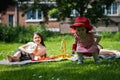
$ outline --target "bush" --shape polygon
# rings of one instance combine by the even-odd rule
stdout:
[[[111,38],[112,37],[112,33],[110,32],[102,32],[101,34],[103,38]]]
[[[58,36],[57,40],[58,38],[58,41],[60,41],[62,36],[63,37],[66,39],[70,38],[67,36],[72,34],[69,34],[65,35],[67,34],[62,34],[62,35],[57,32],[53,32],[46,30],[45,26],[41,25],[30,26],[28,27],[22,26],[18,26],[14,27],[12,26],[0,25],[0,39],[1,41],[10,42],[14,42],[25,43],[29,41],[32,41],[32,36],[34,32],[38,32],[41,33],[42,37],[43,35],[44,40],[48,40],[48,38],[53,41],[54,39],[54,37]],[[120,41],[120,32],[115,33],[107,32],[103,32],[99,34],[101,35],[103,39],[107,39],[108,41],[108,39],[112,41],[112,40],[119,41]],[[73,37],[72,35],[71,37]]]
[[[52,36],[53,34],[53,32],[46,30],[45,26],[37,26],[35,32],[37,32],[41,33],[41,34],[43,37],[45,41],[47,38]]]
[[[8,42],[14,41],[12,40],[15,38],[16,34],[15,32],[16,32],[14,28],[10,27],[3,25],[5,26],[0,26],[0,32],[1,30],[0,36],[0,40]]]
[[[10,42],[16,42],[25,43],[29,41],[32,41],[32,36],[34,32],[40,32],[42,35],[45,41],[47,38],[48,37],[49,37],[53,35],[53,32],[46,30],[45,27],[40,25],[36,26],[31,26],[27,27],[23,26],[15,26],[17,27],[10,26],[0,25],[0,39],[1,41]]]

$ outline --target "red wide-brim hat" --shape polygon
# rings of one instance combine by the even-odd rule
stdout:
[[[70,26],[71,30],[72,33],[76,32],[75,28],[78,27],[84,27],[89,30],[92,30],[93,26],[91,26],[89,20],[87,18],[83,17],[80,17],[80,16],[76,18],[74,24],[73,24]]]

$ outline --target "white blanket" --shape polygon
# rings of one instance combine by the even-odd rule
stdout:
[[[61,59],[54,59],[52,60],[43,60],[37,61],[27,60],[19,62],[10,62],[7,60],[2,60],[0,61],[0,65],[22,65],[30,63],[37,63],[46,62],[50,62],[61,61]]]

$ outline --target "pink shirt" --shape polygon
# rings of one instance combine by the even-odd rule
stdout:
[[[76,52],[87,53],[92,53],[100,50],[98,49],[97,44],[95,44],[94,37],[93,33],[89,33],[85,36],[84,40],[81,36],[79,36],[76,34],[74,34],[74,37],[77,45]]]

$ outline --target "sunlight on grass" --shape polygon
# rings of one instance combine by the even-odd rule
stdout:
[[[19,43],[10,43],[0,42],[0,52],[7,52],[16,50],[20,45],[23,45]]]
[[[10,66],[0,65],[0,80],[114,80],[118,80],[120,79],[119,75],[120,73],[120,69],[119,64],[120,66],[120,60],[118,59],[99,59],[102,61],[99,64],[95,63],[93,58],[89,58],[91,59],[85,59],[83,64],[79,65],[78,66],[77,61],[72,61],[66,60],[55,62],[45,62],[33,64],[19,65],[14,66]],[[71,47],[74,40],[73,41],[73,36],[69,35],[64,35],[60,36],[55,36],[48,39],[45,42],[47,50],[47,54],[50,55],[61,54],[61,50],[60,48],[61,44],[61,40],[64,39],[66,40],[66,45],[67,49],[66,53],[69,54],[71,54]],[[0,42],[1,46],[0,47],[0,60],[5,59],[7,54],[11,54],[12,55],[17,48],[23,44],[17,43],[10,43]],[[119,48],[120,42],[108,40],[107,39],[105,40],[101,40],[100,43],[105,49],[111,49],[120,50],[120,46]]]
[[[58,39],[56,40],[55,38],[51,38],[47,40],[49,41],[45,41],[45,42],[47,49],[48,54],[52,55],[55,54],[61,54],[61,49],[60,48],[62,39],[65,39],[66,41],[66,53],[71,54],[72,45],[74,40],[73,41],[73,37],[69,36],[63,36],[58,38],[57,36]],[[68,38],[67,39],[67,37],[68,37]]]
[[[113,49],[118,50],[120,51],[120,42],[116,41],[101,41],[100,43],[103,47],[103,48],[115,50]]]

